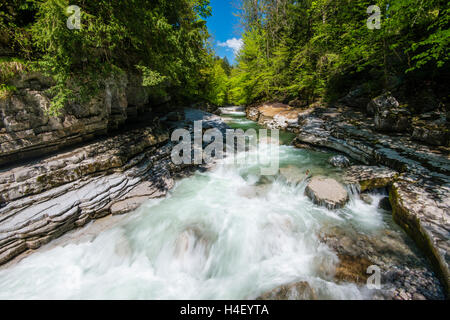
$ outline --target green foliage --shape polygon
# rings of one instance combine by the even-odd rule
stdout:
[[[34,1],[16,0],[8,5],[0,5],[0,36],[6,29],[8,36],[4,37],[8,47],[12,42],[24,44],[27,38],[32,46],[32,67],[54,78],[55,84],[48,92],[52,99],[51,113],[56,113],[68,102],[76,100],[86,100],[104,84],[104,79],[114,76],[115,72],[141,73],[143,80],[143,85],[151,87],[165,95],[170,95],[176,98],[198,99],[207,95],[205,81],[210,81],[201,76],[200,70],[209,64],[212,55],[207,43],[208,35],[204,19],[212,13],[208,0],[128,0],[124,1],[102,0],[91,1],[79,0],[46,0]],[[78,5],[81,10],[81,28],[72,30],[67,27],[67,21],[71,13],[66,12],[69,5]],[[26,36],[18,37],[19,23]],[[20,13],[27,12],[28,19],[19,19]],[[25,56],[21,50],[15,50],[14,55]],[[15,38],[11,39],[11,34],[15,34]]]
[[[285,0],[242,0],[241,17],[245,26],[244,45],[237,60],[238,64],[232,76],[230,94],[233,103],[250,103],[260,100],[276,99],[286,101],[299,97],[306,102],[312,102],[318,99],[334,100],[345,95],[351,87],[364,84],[370,94],[375,94],[384,89],[389,89],[393,78],[397,78],[404,82],[436,81],[445,74],[444,69],[448,70],[449,27],[449,2],[445,0],[380,0],[375,3],[382,9],[381,29],[370,30],[366,23],[369,16],[365,10],[375,2],[368,0],[307,0],[303,1]]]

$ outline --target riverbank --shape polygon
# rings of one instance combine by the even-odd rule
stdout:
[[[387,180],[383,186],[389,188],[389,197],[395,221],[405,230],[429,258],[440,275],[442,283],[449,290],[450,238],[450,160],[448,147],[431,146],[419,142],[408,134],[400,132],[390,133],[379,131],[373,117],[364,111],[340,105],[333,107],[317,104],[299,110],[285,105],[264,104],[247,108],[247,117],[271,128],[281,128],[296,134],[294,145],[301,148],[314,148],[334,150],[344,154],[364,164],[372,166],[386,166],[399,173]],[[369,185],[366,190],[374,189],[375,185]]]

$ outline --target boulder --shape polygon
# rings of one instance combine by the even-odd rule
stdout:
[[[406,107],[401,107],[398,102],[393,96],[387,93],[371,100],[367,106],[367,114],[375,116],[375,125],[376,129],[380,131],[393,132],[405,132],[409,130],[411,126],[411,115],[409,111]]]
[[[395,109],[399,107],[399,102],[393,96],[388,93],[387,93],[373,99],[367,104],[367,108],[366,110],[369,115],[375,115],[378,110],[386,110]]]
[[[396,223],[400,225],[415,241],[420,248],[425,252],[440,275],[441,281],[446,289],[448,295],[450,284],[450,273],[449,269],[450,261],[450,244],[449,240],[450,220],[450,187],[443,188],[435,182],[415,177],[402,176],[399,180],[394,183],[390,191],[390,202],[392,206],[393,217]]]
[[[372,265],[373,263],[365,257],[358,256],[354,256],[343,254],[338,254],[339,262],[336,267],[335,274],[335,279],[340,282],[350,282],[357,283],[361,285],[366,284],[369,276],[367,272],[368,267]]]
[[[305,189],[305,193],[315,204],[319,205],[324,206],[331,210],[341,208],[345,206],[349,199],[348,193],[344,187],[340,183],[333,179],[321,177],[313,177]]]
[[[318,300],[317,296],[313,288],[309,284],[308,282],[303,281],[299,282],[285,285],[283,285],[263,294],[255,300]]]
[[[380,131],[393,132],[407,132],[411,127],[411,114],[407,109],[403,108],[394,109],[378,111],[375,114],[375,124],[376,128]]]
[[[342,155],[338,155],[331,157],[329,160],[329,162],[332,166],[340,168],[345,168],[350,166],[350,160],[346,157]]]

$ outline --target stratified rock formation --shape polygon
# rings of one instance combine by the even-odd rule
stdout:
[[[151,111],[150,101],[151,93],[150,89],[142,86],[140,77],[135,75],[126,75],[105,80],[103,86],[95,96],[82,105],[76,104],[71,104],[62,109],[59,116],[52,116],[48,114],[50,107],[50,100],[45,91],[50,85],[50,81],[38,73],[24,74],[14,83],[18,89],[15,93],[0,100],[0,166],[19,160],[43,155],[60,150],[65,147],[91,140],[96,137],[103,135],[124,125],[126,121],[136,120],[142,115]]]
[[[190,165],[173,165],[171,157],[172,144],[169,140],[169,132],[155,120],[151,125],[142,127],[88,144],[57,155],[43,158],[24,165],[14,166],[0,173],[0,265],[29,249],[35,249],[70,230],[84,225],[90,221],[111,214],[122,214],[133,210],[149,199],[164,196],[174,185],[174,178],[189,169]],[[227,126],[218,117],[198,110],[185,110],[182,120],[174,125],[192,130],[194,120],[202,120],[207,128],[217,126],[222,129]]]

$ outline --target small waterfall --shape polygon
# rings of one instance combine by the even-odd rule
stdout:
[[[349,183],[344,185],[349,195],[349,197],[350,201],[359,200],[360,200],[361,188],[359,184],[360,183]]]

